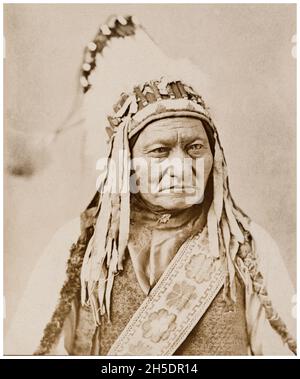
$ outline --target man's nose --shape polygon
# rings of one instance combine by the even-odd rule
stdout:
[[[179,159],[183,161],[185,159],[190,157],[187,152],[184,148],[185,147],[177,146],[171,150],[169,154],[169,158],[172,159]]]
[[[188,162],[188,158],[190,159],[189,155],[186,152],[183,148],[179,147],[176,147],[178,148],[172,150],[168,157],[170,160],[169,175],[172,177],[178,177],[182,178]]]

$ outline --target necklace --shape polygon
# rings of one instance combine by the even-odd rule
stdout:
[[[158,218],[157,223],[160,224],[166,224],[170,219],[171,218],[171,214],[169,213],[167,213],[162,215]]]

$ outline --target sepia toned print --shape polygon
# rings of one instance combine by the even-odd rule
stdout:
[[[237,203],[231,191],[229,171],[219,129],[203,92],[205,77],[201,69],[184,56],[176,59],[169,56],[155,43],[138,19],[131,15],[110,16],[85,48],[79,75],[80,94],[73,113],[64,126],[56,130],[49,137],[52,144],[71,124],[82,123],[88,132],[85,136],[90,156],[96,157],[94,168],[97,174],[94,193],[80,215],[69,222],[56,233],[35,266],[6,336],[7,355],[79,355],[144,356],[192,355],[197,356],[296,355],[296,320],[292,312],[292,301],[295,291],[277,244],[265,229],[254,221]],[[100,149],[105,139],[107,143],[105,155]],[[16,174],[16,166],[10,165],[10,173]]]

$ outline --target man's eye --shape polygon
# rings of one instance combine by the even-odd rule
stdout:
[[[188,150],[193,152],[194,151],[198,151],[202,149],[203,147],[203,145],[201,144],[194,144],[189,146]]]
[[[155,149],[154,149],[150,152],[153,153],[161,154],[166,153],[170,150],[166,147],[160,147]]]

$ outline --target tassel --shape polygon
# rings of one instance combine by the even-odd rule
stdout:
[[[103,200],[99,215],[97,221],[95,229],[95,233],[94,244],[91,257],[91,261],[89,277],[91,281],[98,281],[102,266],[106,257],[106,252],[105,248],[108,231],[110,218],[111,214],[111,197],[110,193],[104,193]]]
[[[224,241],[224,243],[226,254],[228,271],[229,277],[229,281],[230,297],[233,302],[236,302],[236,296],[235,275],[235,267],[230,252],[230,246],[232,241],[232,237],[231,235],[229,226],[225,218],[223,217],[221,222]]]
[[[236,240],[240,243],[244,243],[244,236],[241,230],[233,213],[232,207],[230,203],[229,196],[228,188],[227,173],[226,166],[224,166],[224,172],[223,170],[224,176],[224,182],[223,180],[224,186],[224,203],[227,219],[231,233],[235,236]]]
[[[86,284],[89,278],[88,277],[89,268],[88,264],[92,250],[93,246],[94,234],[89,241],[84,257],[80,274],[81,286],[81,302],[82,306],[86,305],[87,301],[87,286]]]
[[[99,311],[99,307],[97,301],[98,301],[97,298],[94,294],[92,294],[89,299],[91,307],[93,318],[96,326],[100,325]]]
[[[118,253],[117,249],[116,248],[115,243],[113,243],[112,257],[109,269],[106,287],[105,299],[106,309],[108,317],[108,320],[111,321],[110,314],[111,295],[114,279],[115,274],[117,273]]]
[[[128,134],[129,118],[124,126],[124,130],[123,147],[124,147],[122,178],[121,196],[120,213],[119,241],[118,248],[119,252],[118,261],[118,268],[122,269],[124,255],[128,240],[129,236],[130,220],[130,194],[129,190],[130,170],[130,152],[128,138]]]
[[[214,136],[216,142],[215,143],[215,150],[214,163],[213,172],[214,194],[214,198],[213,200],[216,216],[219,223],[221,217],[223,206],[223,162],[221,149],[217,141],[216,136],[216,132]]]
[[[106,259],[106,264],[107,268],[109,268],[112,255],[113,238],[112,235],[111,230],[112,226],[111,223],[110,223],[107,241],[105,248],[106,252],[107,252]]]
[[[85,283],[86,279],[88,283],[87,287],[88,297],[94,313],[98,312],[100,307],[100,314],[109,313],[111,292],[113,283],[113,279],[118,267],[118,262],[122,259],[127,243],[129,231],[129,193],[121,194],[121,201],[120,198],[120,190],[124,187],[123,183],[129,180],[129,171],[127,159],[129,155],[129,147],[127,133],[128,127],[128,123],[119,126],[117,133],[114,136],[114,142],[111,149],[112,160],[109,165],[104,183],[100,210],[96,224],[93,241],[93,247],[87,256],[83,270],[83,275],[85,279],[82,291],[82,297],[84,297],[85,291]],[[120,175],[119,179],[118,188],[114,188],[116,178],[113,171],[115,162],[118,164],[117,171]],[[96,302],[94,298],[94,291],[98,285],[98,301]],[[121,150],[123,155],[118,163],[117,155]],[[119,238],[119,249],[117,245],[117,238]],[[123,216],[127,214],[128,220]],[[117,193],[113,193],[116,189]]]
[[[208,233],[209,246],[210,250],[210,254],[215,257],[219,257],[219,250],[218,229],[218,225],[213,203],[212,203],[208,213],[207,219]]]
[[[115,157],[118,152],[122,146],[123,132],[122,128],[120,126],[114,138],[114,143],[112,149],[112,162],[109,162],[109,166],[107,176],[107,181],[111,180],[112,183],[107,182],[105,184],[103,198],[98,219],[96,224],[94,249],[94,257],[92,254],[92,269],[91,278],[98,280],[99,273],[106,257],[107,257],[107,252],[105,249],[107,241],[111,219],[111,215],[113,210],[112,197],[113,199],[113,193],[116,189],[114,187],[116,176],[115,178],[114,165],[116,161]]]
[[[218,229],[218,234],[220,249],[221,253],[221,257],[223,261],[226,273],[224,281],[223,299],[228,306],[231,304],[230,293],[229,295],[230,289],[230,285],[229,272],[228,261],[223,233],[221,226]]]
[[[100,314],[103,315],[104,315],[106,310],[105,303],[105,297],[107,281],[107,271],[105,267],[103,267],[101,271],[99,280],[98,285],[98,298],[100,309]]]

